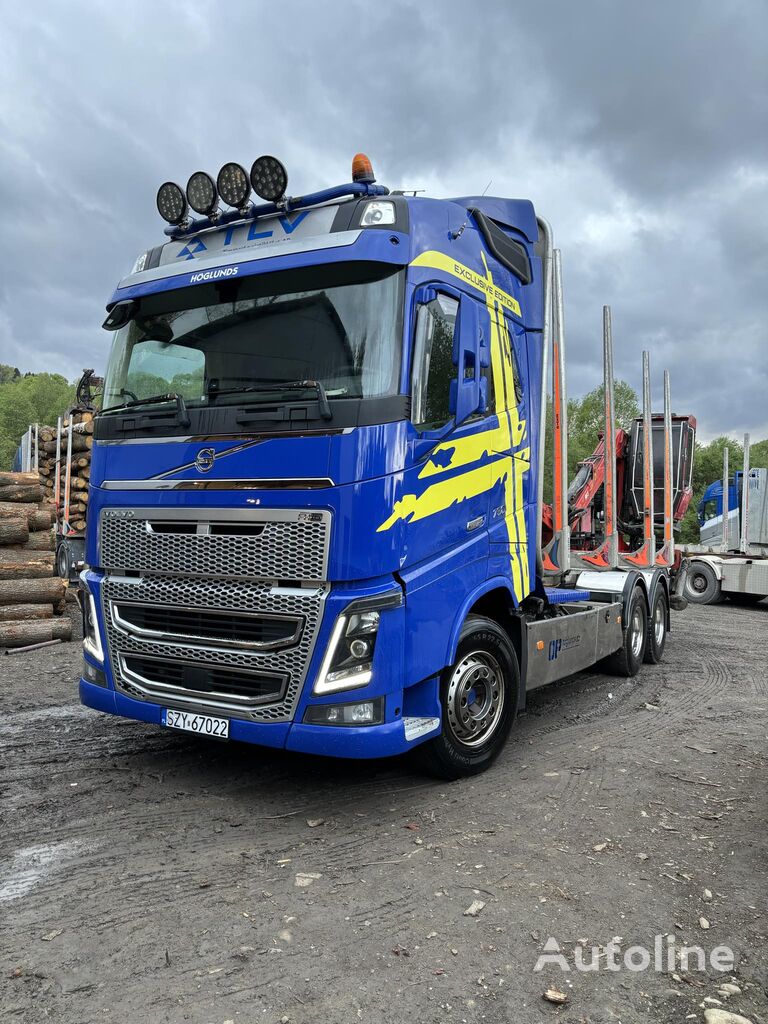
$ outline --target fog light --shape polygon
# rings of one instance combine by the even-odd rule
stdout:
[[[316,725],[349,726],[366,726],[380,724],[384,721],[384,698],[377,698],[373,700],[355,703],[334,705],[316,705],[308,707],[304,716],[304,723]]]
[[[107,685],[105,673],[92,664],[84,658],[83,661],[82,678],[92,684],[104,687]]]

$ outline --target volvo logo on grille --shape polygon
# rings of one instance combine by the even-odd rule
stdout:
[[[204,473],[210,471],[214,464],[216,453],[214,449],[210,448],[202,448],[197,454],[195,461],[195,467],[199,472]]]

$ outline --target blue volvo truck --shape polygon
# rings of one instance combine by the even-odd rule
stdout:
[[[208,736],[324,755],[364,759],[417,749],[426,769],[449,779],[485,770],[502,748],[530,689],[600,662],[628,676],[662,655],[674,598],[667,562],[644,549],[629,563],[616,554],[572,567],[562,529],[543,559],[541,547],[544,409],[558,318],[558,283],[550,229],[529,201],[475,196],[439,200],[393,192],[376,183],[368,158],[356,156],[351,182],[298,198],[286,196],[286,168],[273,157],[223,167],[216,180],[199,171],[185,188],[166,181],[156,196],[168,240],[142,253],[109,300],[104,328],[114,333],[101,410],[95,422],[82,601],[85,633],[80,699],[99,711]],[[563,385],[561,348],[554,347],[555,380]]]

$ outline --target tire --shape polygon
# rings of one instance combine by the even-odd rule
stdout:
[[[721,585],[713,570],[708,564],[698,561],[693,561],[690,565],[686,581],[685,596],[691,603],[702,604],[714,604],[722,600]]]
[[[442,712],[442,733],[418,748],[416,754],[425,770],[436,777],[451,780],[478,774],[490,766],[503,748],[517,715],[520,675],[517,657],[507,634],[497,623],[484,617],[469,616],[461,629],[455,663],[443,672],[440,685]]]
[[[644,659],[648,638],[648,614],[645,595],[640,587],[635,586],[633,590],[627,606],[622,646],[605,660],[604,664],[607,671],[613,674],[625,677],[634,677],[639,672]]]
[[[68,544],[62,542],[58,547],[56,553],[56,568],[57,574],[61,579],[69,580],[70,576],[70,550]]]
[[[729,599],[734,604],[742,606],[752,606],[763,600],[767,595],[750,594],[746,593],[723,592],[723,596]]]
[[[647,639],[644,657],[644,662],[648,664],[658,664],[662,659],[666,643],[669,623],[669,601],[663,585],[659,585],[656,591],[650,615],[648,620]]]

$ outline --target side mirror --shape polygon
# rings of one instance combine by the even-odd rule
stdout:
[[[481,373],[481,368],[489,366],[489,357],[488,348],[482,336],[477,302],[466,295],[462,295],[460,304],[457,328],[454,336],[453,361],[457,368],[457,377],[450,383],[449,410],[454,416],[454,425],[458,426],[477,413],[485,413],[487,406],[487,382]]]

